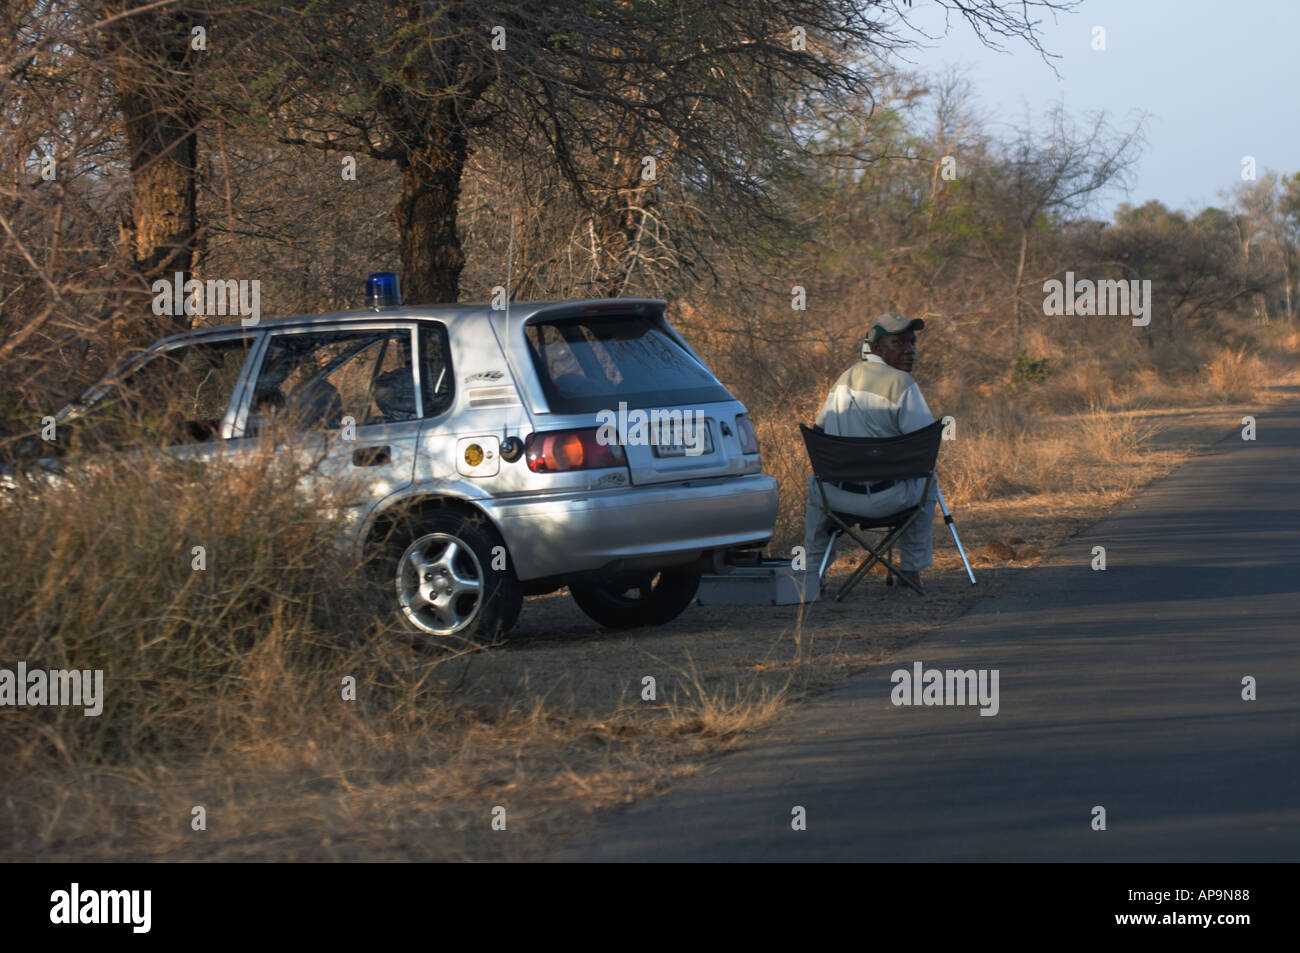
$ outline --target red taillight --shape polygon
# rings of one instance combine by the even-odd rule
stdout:
[[[736,418],[737,430],[743,454],[759,454],[759,446],[756,431],[747,415],[741,415]]]
[[[525,454],[528,467],[534,473],[545,473],[602,468],[626,465],[626,458],[622,446],[601,444],[597,438],[598,428],[581,429],[532,433],[525,441]]]
[[[557,465],[556,469],[566,470],[583,468],[585,455],[582,439],[575,433],[570,432],[556,439],[553,443],[553,453]]]

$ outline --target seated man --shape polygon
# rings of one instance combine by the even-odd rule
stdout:
[[[924,327],[923,319],[908,319],[894,312],[877,317],[868,328],[867,343],[870,350],[859,363],[845,371],[835,384],[814,423],[830,436],[890,438],[915,431],[935,422],[917,384],[910,374],[915,355],[916,331]],[[885,481],[867,486],[825,482],[827,498],[835,512],[880,518],[907,509],[919,501],[926,480],[918,478],[898,481]],[[920,572],[932,563],[932,512],[936,490],[932,486],[925,513],[911,525],[898,541],[900,573],[921,588]],[[805,550],[809,571],[816,574],[826,550],[833,525],[826,517],[815,483],[810,476],[806,513]]]

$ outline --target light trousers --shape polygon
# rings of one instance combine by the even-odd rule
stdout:
[[[883,517],[908,509],[919,501],[926,482],[922,477],[898,482],[893,486],[878,493],[855,493],[826,484],[826,494],[834,512],[869,517]],[[921,571],[932,564],[932,537],[933,509],[936,501],[937,483],[933,482],[922,514],[909,526],[896,543],[899,555],[898,564],[903,571]],[[828,519],[822,507],[822,501],[814,477],[809,477],[804,543],[809,573],[816,575],[836,525]],[[836,549],[843,551],[838,541]]]

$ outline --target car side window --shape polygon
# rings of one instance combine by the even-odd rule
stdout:
[[[138,437],[163,445],[212,441],[220,438],[222,423],[252,343],[252,337],[188,344],[155,354],[112,388],[82,416],[76,427],[82,438],[110,446],[124,446]]]
[[[422,359],[421,378],[425,418],[438,416],[450,409],[454,399],[454,379],[448,335],[445,325],[427,321],[420,324],[420,343]]]
[[[246,434],[253,437],[273,420],[292,430],[328,430],[342,428],[349,418],[357,426],[407,421],[417,419],[410,330],[404,328],[308,332],[282,332],[272,336],[256,382]]]

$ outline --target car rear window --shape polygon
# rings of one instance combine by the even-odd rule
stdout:
[[[709,403],[733,399],[713,375],[666,333],[655,318],[637,315],[604,315],[561,319],[530,324],[525,329],[531,355],[551,409],[560,413],[583,413],[616,408],[621,401],[633,408]]]

